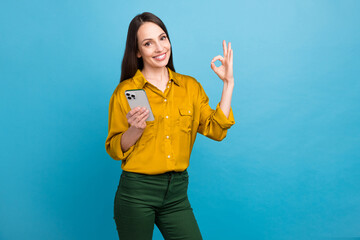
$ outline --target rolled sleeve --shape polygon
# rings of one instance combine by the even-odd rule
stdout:
[[[217,141],[221,141],[226,137],[227,131],[231,126],[235,124],[233,113],[230,107],[230,111],[228,119],[220,107],[220,103],[218,103],[216,108],[214,111],[209,105],[209,99],[206,94],[200,83],[198,83],[199,88],[198,93],[199,98],[198,99],[198,104],[200,111],[199,126],[197,131],[205,136]]]
[[[124,132],[114,136],[106,141],[106,150],[107,152],[113,159],[118,160],[126,160],[127,157],[133,152],[134,146],[134,145],[129,148],[126,152],[123,152],[121,146],[121,139]]]
[[[220,103],[218,103],[213,116],[214,120],[218,123],[220,127],[224,129],[229,129],[233,124],[234,126],[235,122],[232,109],[231,107],[230,110],[229,117],[227,118],[220,107]]]
[[[107,138],[105,142],[105,147],[107,152],[113,159],[118,160],[124,160],[134,151],[134,146],[132,146],[125,152],[122,151],[121,144],[121,138],[125,131],[129,128],[126,116],[127,109],[121,105],[121,94],[119,97],[119,92],[115,90],[110,100],[109,109],[109,117],[108,134]],[[122,102],[126,102],[126,100],[122,100]]]

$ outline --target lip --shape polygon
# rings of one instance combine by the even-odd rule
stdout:
[[[158,57],[164,54],[165,54],[165,58],[167,53],[168,52],[164,52],[164,53],[158,55],[153,57],[153,58]]]

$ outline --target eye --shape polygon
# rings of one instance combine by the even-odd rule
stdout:
[[[167,38],[165,35],[161,37],[162,40]]]
[[[150,42],[147,42],[143,45],[148,46],[150,45]]]

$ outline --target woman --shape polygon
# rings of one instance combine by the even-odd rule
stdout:
[[[106,142],[106,149],[109,155],[116,160],[122,160],[122,172],[114,203],[114,217],[120,239],[142,240],[152,238],[154,223],[158,227],[165,239],[202,239],[200,232],[187,196],[188,178],[187,169],[192,148],[198,132],[212,139],[219,141],[225,137],[228,129],[235,123],[230,105],[234,85],[233,70],[233,53],[230,43],[223,41],[224,57],[216,55],[211,62],[211,67],[224,83],[221,101],[213,111],[209,106],[208,98],[200,84],[192,77],[176,73],[174,67],[170,40],[166,27],[160,19],[151,13],[145,12],[136,16],[131,22],[129,26],[125,51],[122,66],[121,79],[110,100],[109,115],[109,130]],[[155,120],[151,121],[146,121],[149,115],[148,109],[138,107],[131,110],[125,96],[125,90],[144,89],[148,97]],[[217,59],[223,63],[220,67],[216,67],[214,63]]]

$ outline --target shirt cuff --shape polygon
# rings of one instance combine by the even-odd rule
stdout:
[[[232,109],[230,106],[230,110],[229,117],[227,118],[224,113],[220,107],[220,103],[218,103],[213,117],[216,122],[224,129],[229,129],[233,124],[234,126],[235,122]]]
[[[110,146],[108,150],[108,153],[113,159],[118,160],[126,160],[126,159],[133,151],[135,144],[129,148],[126,152],[123,152],[121,146],[121,139],[124,132],[120,134],[119,134],[111,139],[110,144]]]

